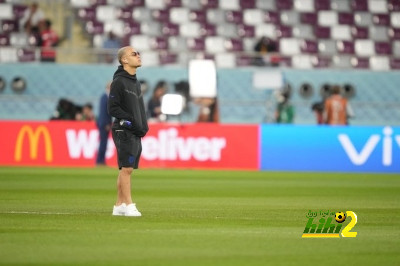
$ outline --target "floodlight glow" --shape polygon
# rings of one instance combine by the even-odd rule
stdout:
[[[190,96],[193,97],[201,97],[212,98],[216,97],[217,93],[216,67],[214,61],[210,60],[191,60],[189,63],[189,74]]]
[[[170,115],[178,115],[182,112],[184,105],[184,99],[181,95],[177,94],[166,94],[162,97],[161,104],[161,111],[163,114]]]

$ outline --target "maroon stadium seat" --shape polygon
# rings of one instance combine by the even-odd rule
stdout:
[[[393,69],[400,69],[400,58],[391,58],[390,61],[390,67]]]
[[[189,38],[187,41],[187,45],[190,50],[195,51],[204,51],[205,49],[205,39],[203,38]]]
[[[400,29],[398,28],[391,28],[389,31],[389,35],[391,39],[394,39],[399,40],[400,38]]]
[[[167,0],[165,1],[168,8],[175,7],[181,7],[182,5],[181,0]]]
[[[241,39],[235,38],[227,38],[225,42],[225,47],[227,51],[243,51],[243,43]]]
[[[318,53],[318,42],[314,40],[303,40],[301,44],[301,51],[304,53]]]
[[[127,35],[137,35],[141,33],[141,25],[138,23],[132,20],[130,21],[125,21],[124,28],[124,34]]]
[[[153,37],[150,43],[151,49],[160,50],[164,50],[168,49],[168,39],[165,37],[155,37],[154,39]]]
[[[374,24],[379,25],[385,26],[389,26],[391,22],[390,21],[390,16],[387,14],[374,14],[372,19]]]
[[[160,21],[161,22],[166,23],[170,22],[170,14],[169,10],[153,10],[152,12],[152,16],[156,21]]]
[[[392,47],[391,43],[385,42],[375,42],[375,51],[377,54],[388,55],[392,54]]]
[[[78,11],[78,17],[86,21],[92,21],[96,19],[96,8],[91,7],[89,8],[80,8]]]
[[[331,9],[330,0],[316,0],[318,1],[314,1],[314,6],[316,11],[325,10],[329,10]]]
[[[276,24],[280,24],[281,20],[280,22],[280,13],[279,13],[275,11],[266,11],[265,14],[264,21],[268,23]]]
[[[177,63],[177,54],[164,51],[161,51],[159,55],[159,61],[162,65],[169,64],[173,64]]]
[[[257,1],[253,0],[240,0],[240,7],[243,9],[252,9],[256,7],[256,3],[255,2]]]
[[[396,0],[388,0],[388,6],[389,10],[393,12],[397,12],[400,11],[400,1]]]
[[[143,7],[145,4],[145,0],[125,0],[126,5],[130,7]]]
[[[239,54],[236,58],[236,62],[237,66],[249,66],[253,64],[254,59],[253,57],[249,55],[245,55]]]
[[[289,10],[293,9],[293,0],[278,0],[280,1],[276,1],[276,6],[277,10]]]
[[[285,38],[292,37],[292,27],[290,26],[280,25],[276,27],[277,36],[280,38]]]
[[[316,56],[312,58],[312,63],[313,67],[318,68],[323,68],[330,67],[332,62],[332,61],[331,57],[317,56]]]
[[[225,17],[226,21],[232,23],[239,24],[243,22],[243,13],[240,11],[232,11],[230,10],[225,13]]]
[[[175,24],[171,23],[164,23],[162,26],[162,32],[164,35],[171,36],[175,36],[179,35],[179,26]]]
[[[189,19],[192,21],[203,23],[206,23],[207,19],[206,11],[204,10],[191,10],[189,14]]]
[[[355,52],[354,43],[351,41],[339,41],[336,43],[337,49],[337,51],[341,54],[354,54]]]
[[[305,24],[309,24],[316,25],[317,21],[318,23],[318,18],[316,13],[308,12],[304,12],[306,13],[300,13],[300,22]]]
[[[27,62],[36,61],[35,52],[34,48],[21,48],[23,49],[19,49],[17,53],[19,63],[20,62]]]
[[[200,34],[203,36],[215,36],[217,33],[216,26],[212,24],[206,23],[201,23],[200,26]]]
[[[353,25],[354,23],[354,15],[352,13],[344,12],[339,12],[338,15],[338,23],[340,24]]]
[[[329,27],[317,26],[315,27],[314,28],[314,34],[316,38],[321,39],[329,39],[331,35]]]
[[[353,11],[368,11],[368,0],[351,0],[351,7]]]
[[[369,37],[369,31],[368,27],[360,27],[354,26],[351,31],[353,39],[368,39]]]
[[[10,43],[9,35],[5,33],[0,33],[0,46],[8,46]]]
[[[19,28],[18,21],[14,20],[4,19],[6,20],[2,20],[1,23],[2,32],[5,33],[17,31],[19,31]]]
[[[369,58],[365,57],[353,57],[351,61],[353,67],[355,68],[364,69],[368,69],[370,66],[369,62]]]
[[[238,35],[241,37],[254,37],[255,35],[255,30],[253,26],[251,26],[243,24],[239,24],[238,27]]]
[[[219,3],[218,0],[203,0],[205,1],[201,1],[202,6],[205,8],[217,8],[219,7]]]
[[[92,20],[94,21],[90,21],[86,22],[86,27],[85,27],[87,32],[92,35],[99,34],[103,34],[104,32],[104,28],[103,23],[96,21]]]

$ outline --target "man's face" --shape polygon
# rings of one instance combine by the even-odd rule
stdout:
[[[136,68],[142,66],[141,59],[139,52],[134,49],[135,48],[129,47],[126,51],[124,56],[124,60],[125,58],[127,64],[131,67]]]

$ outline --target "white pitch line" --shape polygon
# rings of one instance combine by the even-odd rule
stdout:
[[[23,211],[10,211],[8,212],[0,212],[2,214],[24,214],[41,215],[71,215],[74,213],[70,213],[54,212],[39,212]]]

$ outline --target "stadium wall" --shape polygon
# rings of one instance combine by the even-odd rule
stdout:
[[[54,112],[59,98],[66,98],[80,105],[91,102],[97,112],[99,96],[103,93],[105,85],[111,79],[116,67],[112,65],[79,65],[26,63],[28,64],[0,64],[0,76],[6,84],[4,90],[0,90],[0,119],[7,120],[48,120]],[[351,84],[355,89],[355,95],[349,100],[357,116],[349,122],[353,125],[370,125],[383,126],[387,124],[400,126],[400,91],[397,86],[400,82],[400,76],[398,71],[387,71],[383,72],[362,70],[352,71],[324,69],[310,70],[280,69],[286,82],[292,86],[292,96],[291,100],[295,108],[295,124],[304,125],[315,125],[315,117],[311,110],[311,106],[314,102],[321,101],[320,88],[325,84]],[[222,123],[260,124],[273,122],[276,100],[272,91],[267,88],[255,88],[253,81],[254,73],[276,71],[276,68],[254,68],[218,69],[217,74],[218,97],[220,112],[220,119]],[[150,98],[152,90],[158,81],[164,80],[169,84],[170,92],[174,92],[174,84],[183,80],[188,80],[188,68],[171,67],[148,67],[139,69],[139,78],[147,82],[149,89],[144,96],[145,100]],[[26,89],[20,93],[15,92],[10,88],[15,77],[20,77],[26,80]],[[196,107],[193,103],[189,112],[185,113],[182,122],[195,122],[197,117]],[[313,89],[311,94],[304,98],[299,92],[300,88],[305,83],[310,84]]]
[[[348,126],[337,127],[319,126],[299,126],[289,125],[285,126],[269,125],[177,124],[151,124],[149,133],[143,139],[143,149],[140,168],[181,168],[292,171],[355,172],[365,172],[400,173],[400,127],[370,127]],[[61,121],[41,122],[0,121],[0,144],[2,148],[0,155],[0,165],[5,166],[94,167],[98,144],[98,132],[93,122],[65,122]],[[116,154],[113,142],[109,139],[107,154],[107,164],[116,168]]]

